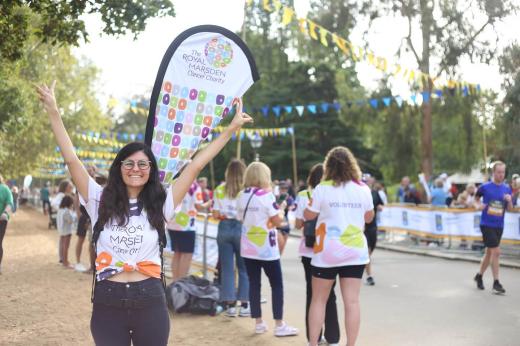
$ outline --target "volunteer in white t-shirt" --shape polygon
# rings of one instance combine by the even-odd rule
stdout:
[[[306,222],[303,213],[309,204],[312,194],[313,189],[320,183],[323,175],[323,164],[320,163],[313,166],[309,172],[307,180],[308,188],[299,192],[296,199],[296,203],[297,207],[295,213],[296,222],[295,224],[297,229],[302,229],[303,234],[300,242],[299,251],[304,270],[306,283],[306,313],[305,315],[307,340],[309,340],[309,332],[308,317],[310,305],[312,297],[312,278],[311,263],[315,238],[309,233],[306,237],[304,229],[314,230],[316,223],[316,219],[312,220]],[[336,297],[333,284],[326,306],[324,329],[324,333],[320,332],[324,337],[328,345],[335,345],[339,344],[340,334],[336,303]]]
[[[188,191],[182,200],[180,206],[176,208],[175,217],[167,223],[167,228],[171,242],[171,250],[175,252],[172,257],[172,280],[175,281],[183,277],[187,276],[190,268],[193,254],[195,247],[196,232],[195,225],[195,220],[198,212],[203,211],[209,206],[211,202],[203,203],[202,190],[198,184],[194,179]]]
[[[321,328],[324,322],[326,304],[332,287],[338,274],[345,308],[346,320],[346,332],[349,345],[354,345],[359,331],[360,319],[359,294],[364,267],[369,261],[368,247],[363,232],[365,224],[370,222],[374,216],[372,196],[368,187],[361,182],[361,172],[357,162],[350,150],[344,147],[335,147],[328,152],[324,164],[324,179],[313,191],[311,203],[304,212],[304,216],[307,221],[317,217],[316,239],[312,261],[312,284],[313,292],[311,305],[309,313],[310,341],[311,346],[317,346]]]
[[[245,171],[244,189],[239,195],[237,204],[238,208],[237,218],[243,222],[241,241],[241,254],[244,259],[249,279],[249,293],[251,317],[256,319],[255,333],[260,334],[267,332],[268,328],[266,323],[262,320],[260,289],[261,291],[261,270],[263,269],[269,280],[272,291],[272,303],[273,317],[276,323],[274,332],[275,336],[286,336],[297,335],[298,330],[286,324],[283,320],[283,306],[284,302],[283,283],[276,227],[280,225],[283,219],[282,208],[276,204],[275,198],[271,188],[271,172],[268,166],[260,162],[252,162]]]
[[[233,159],[229,163],[226,169],[225,176],[225,182],[218,186],[214,192],[214,197],[213,216],[219,220],[217,238],[220,266],[219,272],[220,282],[220,301],[227,305],[226,315],[230,317],[237,316],[236,302],[238,300],[242,303],[238,315],[242,317],[250,317],[250,309],[248,305],[249,299],[249,282],[244,261],[240,253],[240,247],[242,228],[242,223],[238,220],[237,211],[237,205],[239,193],[243,188],[245,165],[241,160]],[[238,273],[238,293],[235,283],[235,262]]]
[[[74,151],[74,147],[64,126],[55,100],[53,83],[50,87],[44,85],[37,87],[38,95],[48,115],[53,132],[69,171],[80,195],[80,201],[85,207],[94,226],[93,241],[97,254],[95,280],[92,299],[93,309],[90,326],[95,345],[167,345],[170,325],[165,293],[160,280],[164,277],[162,270],[162,247],[166,244],[165,223],[173,217],[175,205],[179,205],[194,180],[207,163],[217,155],[234,133],[253,118],[242,112],[242,101],[235,98],[236,113],[230,125],[189,163],[174,184],[165,189],[160,182],[158,166],[150,146],[140,142],[129,143],[119,151],[110,168],[107,186],[103,188],[92,179]]]

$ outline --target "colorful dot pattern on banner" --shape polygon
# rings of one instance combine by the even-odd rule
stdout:
[[[216,68],[223,68],[230,64],[233,58],[233,52],[231,44],[227,41],[222,38],[215,37],[208,42],[205,47],[205,55],[207,60],[210,65]]]
[[[156,108],[152,146],[153,151],[158,163],[160,180],[165,183],[170,183],[175,175],[193,155],[197,149],[200,142],[208,137],[210,133],[228,114],[234,97],[211,93],[193,88],[176,85],[166,80],[163,84]]]

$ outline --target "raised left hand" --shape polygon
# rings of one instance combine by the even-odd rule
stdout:
[[[253,123],[253,118],[249,115],[247,113],[243,112],[243,108],[242,99],[240,98],[235,98],[232,103],[232,106],[236,105],[236,113],[233,119],[230,124],[230,126],[233,130],[237,130],[241,128],[244,124],[249,123]]]

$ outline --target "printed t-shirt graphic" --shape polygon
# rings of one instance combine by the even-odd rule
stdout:
[[[503,197],[507,194],[512,194],[512,189],[504,183],[498,185],[492,182],[488,182],[481,185],[477,191],[476,196],[482,197],[482,201],[486,206],[482,212],[480,225],[495,228],[504,228],[504,215],[507,205]]]
[[[195,206],[197,204],[203,204],[202,193],[200,186],[195,182],[194,182],[184,197],[180,205],[175,212],[175,217],[168,222],[167,227],[169,229],[179,231],[195,231],[195,219],[197,215],[197,210]]]
[[[197,149],[201,141],[208,139],[211,132],[230,112],[233,98],[242,96],[259,77],[253,57],[245,43],[234,33],[224,28],[212,25],[205,25],[191,28],[183,32],[171,43],[164,56],[158,71],[151,97],[145,136],[145,142],[151,147],[158,164],[160,181],[168,184],[188,161]]]
[[[213,209],[219,212],[223,216],[228,219],[237,219],[237,202],[238,196],[233,199],[229,197],[226,193],[225,188],[225,183],[218,186],[214,191],[214,204]]]
[[[146,212],[135,198],[129,200],[130,208],[129,217],[126,224],[119,226],[116,220],[110,220],[104,227],[99,236],[97,243],[96,275],[98,282],[124,271],[137,271],[151,277],[160,278],[161,270],[161,263],[159,251],[158,233],[148,222]],[[88,198],[86,202],[80,194],[80,201],[87,211],[93,225],[97,223],[99,205],[103,188],[89,177],[88,192]],[[167,221],[174,216],[174,208],[171,188],[168,188],[166,200],[162,210]]]
[[[246,258],[262,260],[278,260],[280,256],[277,239],[277,232],[275,228],[268,219],[278,214],[279,210],[275,200],[273,192],[260,189],[247,188],[240,193],[238,197],[238,219],[243,222],[241,241],[241,256]],[[249,203],[246,214],[245,219],[242,220],[247,203],[253,192],[254,194]]]
[[[303,190],[298,193],[295,204],[296,202],[295,218],[298,219],[305,220],[303,215],[305,210],[309,205],[310,200],[308,195],[312,196],[309,190]],[[305,246],[305,237],[302,235],[299,247],[299,255],[304,257],[313,258],[313,249]]]
[[[317,267],[338,267],[348,265],[361,265],[369,262],[367,243],[363,232],[365,224],[364,213],[373,209],[373,203],[370,189],[364,184],[351,181],[345,184],[334,186],[332,181],[324,181],[315,188],[312,195],[312,203],[308,206],[309,210],[319,214],[317,222],[316,235],[316,242],[314,248],[314,254],[311,264]]]

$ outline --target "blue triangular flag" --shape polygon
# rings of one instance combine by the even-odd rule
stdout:
[[[422,94],[423,99],[423,103],[428,103],[430,99],[430,93],[427,91],[423,91]]]
[[[441,98],[443,94],[443,91],[439,89],[437,89],[436,91],[435,89],[435,93],[439,99],[440,98]]]
[[[295,107],[299,116],[303,116],[302,115],[304,111],[304,107],[303,105],[299,105]]]
[[[321,110],[324,112],[322,113],[327,113],[329,106],[329,104],[327,103],[322,103],[321,106]]]
[[[463,94],[464,96],[468,96],[469,92],[468,86],[464,86],[463,90]]]
[[[389,105],[390,107],[391,101],[391,97],[386,97],[382,98],[383,103],[388,107]]]
[[[416,100],[417,96],[416,94],[412,94],[410,97],[410,98],[412,102],[412,104],[416,104]]]
[[[377,108],[378,104],[378,100],[376,99],[370,99],[370,104],[373,108]]]
[[[338,113],[341,107],[339,102],[334,102],[333,105],[334,108]]]
[[[293,108],[292,106],[288,105],[289,106],[284,106],[286,112],[289,114],[292,112]]]
[[[403,101],[401,96],[397,96],[394,98],[399,108],[400,106],[401,108]]]
[[[131,107],[135,108],[137,105],[137,101],[135,100],[131,100],[130,105],[131,103]]]
[[[267,117],[269,110],[269,106],[265,106],[261,108],[261,110],[264,116]]]
[[[287,132],[292,135],[294,134],[294,129],[292,127],[288,127],[290,128],[287,128]]]
[[[317,105],[312,104],[310,104],[308,105],[307,106],[308,109],[311,113],[316,114],[317,111],[316,106]]]
[[[273,112],[275,113],[276,117],[279,117],[280,116],[281,108],[280,106],[275,106],[273,107],[272,108]]]

